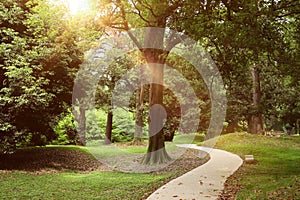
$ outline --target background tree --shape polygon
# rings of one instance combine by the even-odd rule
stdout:
[[[258,1],[254,0],[245,2],[231,1],[208,1],[203,12],[199,12],[197,23],[185,29],[195,38],[198,38],[210,53],[218,66],[226,85],[228,93],[227,130],[229,132],[249,127],[249,132],[256,133],[262,133],[264,126],[263,116],[268,118],[267,113],[275,109],[270,104],[276,105],[280,98],[277,93],[271,93],[275,90],[270,90],[270,84],[276,84],[286,79],[278,74],[287,74],[287,66],[293,70],[297,69],[295,60],[291,53],[295,52],[294,39],[291,39],[291,35],[294,30],[294,21],[299,11],[299,6],[297,2],[293,1]],[[253,82],[251,72],[254,66],[256,69],[255,78],[260,77],[260,82],[257,78],[254,85]],[[256,91],[255,96],[260,93],[262,97],[253,102],[253,95],[250,91]],[[186,20],[181,22],[187,25],[194,23],[193,21]],[[274,81],[268,82],[264,80],[277,79],[278,82]],[[266,100],[270,103],[268,107],[264,106]],[[260,90],[257,88],[260,84]],[[267,100],[264,96],[268,96]]]
[[[67,105],[71,104],[71,98],[74,75],[81,61],[82,52],[75,45],[75,35],[73,31],[69,29],[67,22],[63,20],[63,12],[56,7],[52,7],[39,1],[15,1],[7,0],[0,3],[1,27],[0,69],[1,85],[0,93],[1,121],[0,125],[2,150],[26,143],[37,145],[42,145],[57,137],[52,128],[56,121],[58,116],[66,111]]]

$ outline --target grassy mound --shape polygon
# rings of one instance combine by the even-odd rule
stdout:
[[[256,161],[252,164],[245,164],[233,175],[229,178],[225,184],[225,189],[222,195],[219,199],[277,199],[300,199],[300,137],[285,136],[281,137],[271,137],[256,135],[252,135],[245,133],[235,133],[221,136],[215,148],[220,148],[237,154],[243,158],[244,156],[249,154],[253,155]]]

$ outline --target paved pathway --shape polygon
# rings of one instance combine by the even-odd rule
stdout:
[[[240,157],[232,153],[222,150],[215,149],[193,145],[186,144],[188,145],[179,145],[177,146],[197,149],[208,152],[210,155],[210,159],[208,162],[177,178],[164,185],[148,197],[147,200],[197,200],[216,199],[223,189],[224,187],[224,182],[226,181],[227,177],[234,173],[241,165],[243,161]]]

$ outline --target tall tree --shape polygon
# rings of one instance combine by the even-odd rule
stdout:
[[[105,1],[103,8],[111,8],[111,12],[103,14],[102,19],[103,24],[112,28],[128,31],[132,28],[145,27],[144,40],[140,41],[129,32],[129,35],[142,53],[150,70],[150,76],[153,82],[150,84],[149,99],[149,106],[150,110],[149,117],[149,140],[148,151],[143,162],[146,164],[158,163],[162,163],[170,159],[165,150],[163,128],[157,132],[158,127],[163,127],[163,118],[159,109],[155,111],[155,109],[151,111],[151,107],[157,104],[158,105],[163,106],[163,75],[165,63],[170,50],[184,38],[173,38],[168,33],[164,32],[164,28],[171,28],[185,32],[186,27],[181,22],[186,19],[190,19],[192,21],[196,19],[197,13],[208,7],[210,9],[215,6],[216,3],[211,1],[205,2],[183,1],[171,1],[167,0],[161,1],[156,0],[128,1]],[[164,40],[166,37],[170,37],[168,39]],[[166,41],[170,42],[167,44],[164,42]]]
[[[113,125],[113,117],[114,119],[112,104],[111,105],[112,93],[116,83],[126,71],[135,66],[133,62],[125,56],[123,57],[115,57],[121,54],[121,51],[115,48],[114,45],[121,45],[118,40],[118,33],[116,30],[114,41],[112,41],[108,38],[104,36],[98,42],[98,46],[94,48],[87,52],[85,62],[82,67],[77,77],[75,84],[76,89],[74,90],[73,99],[75,102],[81,99],[83,100],[85,105],[86,105],[86,109],[91,109],[94,100],[96,104],[95,107],[102,108],[106,111],[107,115],[105,135],[106,135],[104,143],[108,144],[112,143]],[[103,53],[105,50],[105,54]],[[76,114],[76,108],[75,111]]]
[[[64,13],[56,7],[51,7],[41,1],[19,1],[5,0],[0,3],[0,12],[1,18],[0,22],[1,30],[0,71],[1,75],[0,104],[2,114],[0,126],[1,136],[1,150],[19,145],[26,141],[34,145],[42,145],[56,137],[52,127],[57,117],[67,109],[67,105],[71,105],[71,94],[75,73],[81,61],[81,51],[75,46],[75,34],[69,28],[67,22],[63,20]]]
[[[236,1],[226,0],[224,1],[219,1],[220,6],[199,16],[198,24],[196,26],[197,30],[190,28],[190,33],[201,40],[210,51],[221,72],[228,90],[228,109],[227,113],[228,131],[238,130],[241,122],[246,122],[250,132],[259,134],[263,132],[263,116],[273,107],[264,107],[265,95],[268,95],[273,102],[278,101],[278,97],[266,89],[271,82],[262,81],[272,75],[274,79],[280,79],[277,73],[279,69],[283,75],[287,72],[285,66],[295,66],[296,62],[290,62],[293,60],[291,54],[294,45],[290,45],[290,38],[291,27],[299,10],[299,3],[294,1]],[[259,70],[254,70],[253,77],[251,73],[253,66],[259,67]],[[201,31],[202,26],[207,27],[206,32]],[[190,24],[193,22],[188,20],[183,23]],[[275,67],[274,73],[269,72]],[[257,78],[260,77],[260,82]]]
[[[264,126],[263,121],[262,114],[259,109],[260,104],[261,100],[261,88],[260,83],[261,85],[260,79],[259,66],[254,65],[251,74],[252,72],[253,90],[253,108],[255,113],[251,115],[248,124],[248,131],[249,133],[258,134],[262,134],[264,130]]]

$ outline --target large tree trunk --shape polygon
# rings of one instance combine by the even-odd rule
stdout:
[[[86,129],[86,115],[85,117],[86,112],[85,107],[81,105],[79,105],[79,132],[80,144],[84,146],[86,145],[86,139],[85,135]]]
[[[251,116],[248,123],[248,132],[254,134],[262,134],[264,132],[263,123],[263,119],[261,114],[256,114],[258,115],[251,115]]]
[[[163,65],[157,64],[150,64],[147,66],[151,69],[151,74],[154,74],[153,78],[153,82],[156,82],[150,84],[149,105],[150,110],[149,111],[149,142],[147,152],[143,160],[143,164],[159,164],[164,163],[170,160],[170,158],[167,153],[165,149],[164,137],[163,128],[163,122],[164,118],[163,113],[161,109],[163,109],[162,105],[163,99],[163,87],[162,83],[163,77]],[[157,84],[157,83],[161,81],[161,84]]]
[[[137,90],[136,95],[136,108],[135,125],[136,123],[134,137],[132,144],[135,145],[139,145],[142,143],[142,139],[143,123],[143,114],[144,106],[143,102],[144,94],[144,88],[142,84],[140,90]]]
[[[254,111],[252,115],[250,117],[248,123],[248,132],[254,134],[262,134],[264,131],[263,122],[263,118],[260,109],[260,104],[261,92],[260,85],[259,68],[256,64],[255,66],[254,64],[252,72],[253,86],[253,103]]]
[[[150,84],[149,99],[149,141],[147,153],[143,159],[142,163],[147,164],[158,164],[166,162],[170,160],[170,158],[167,153],[165,149],[164,137],[163,130],[163,122],[164,118],[161,111],[163,103],[163,78],[164,66],[166,55],[161,51],[163,44],[164,30],[159,31],[154,28],[147,28],[145,35],[145,47],[152,47],[144,50],[144,55],[146,59],[148,68],[150,73],[152,83]],[[158,104],[158,109],[151,109],[152,106]]]
[[[110,108],[107,114],[106,132],[105,135],[106,136],[104,142],[104,144],[111,144],[112,140],[112,126],[113,118],[113,114],[111,109]]]
[[[238,131],[240,130],[238,130],[239,124],[238,126],[238,121],[234,120],[232,122],[231,120],[225,130],[225,133],[232,133]]]

